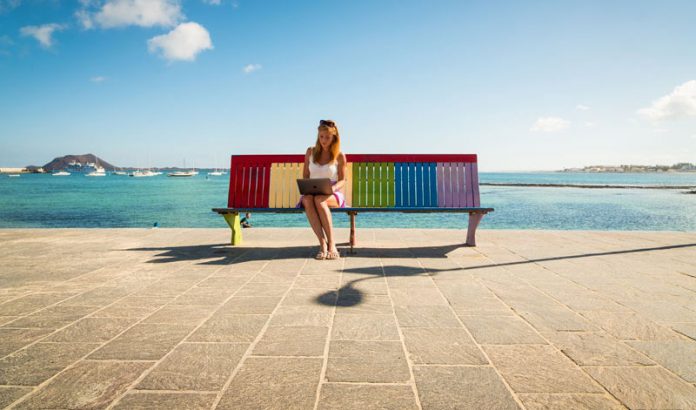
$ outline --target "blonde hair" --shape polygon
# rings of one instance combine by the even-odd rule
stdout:
[[[335,162],[340,152],[340,137],[337,125],[334,121],[330,120],[321,120],[318,128],[317,139],[314,147],[312,151],[312,158],[314,163],[319,163],[320,156],[322,149],[320,142],[319,136],[319,131],[326,130],[334,137],[332,142],[329,148],[329,152],[331,156],[331,162]]]

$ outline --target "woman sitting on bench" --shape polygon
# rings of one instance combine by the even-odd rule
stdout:
[[[340,255],[336,247],[333,233],[332,216],[329,208],[345,207],[345,200],[341,190],[345,184],[346,166],[347,162],[345,155],[340,150],[340,136],[335,122],[330,120],[321,120],[318,127],[318,134],[315,146],[307,149],[304,163],[303,178],[329,178],[332,183],[333,195],[302,195],[297,206],[303,206],[310,224],[319,241],[320,249],[315,258],[320,259],[339,259]]]

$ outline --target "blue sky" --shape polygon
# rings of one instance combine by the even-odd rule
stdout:
[[[57,156],[91,152],[119,166],[159,166],[170,165],[223,166],[233,153],[298,153],[314,143],[319,118],[335,119],[339,125],[346,153],[478,153],[481,170],[549,170],[595,164],[696,162],[696,1],[398,1],[126,0],[0,0],[0,166],[42,165]]]

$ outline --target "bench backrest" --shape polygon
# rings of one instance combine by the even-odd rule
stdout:
[[[347,154],[347,181],[343,191],[346,198],[346,206],[368,208],[398,208],[402,207],[411,208],[436,207],[459,208],[480,206],[478,185],[477,156],[472,154]],[[304,155],[232,155],[231,160],[228,208],[294,208],[300,197],[296,182],[296,178],[302,178],[304,163]]]

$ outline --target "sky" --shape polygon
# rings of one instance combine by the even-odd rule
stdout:
[[[353,1],[173,0],[0,0],[0,167],[42,165],[61,155],[92,153],[119,167],[175,166],[225,167],[233,154],[301,153],[315,141],[319,119],[336,120],[345,153],[476,153],[482,171],[553,170],[599,164],[669,164],[696,161],[696,1],[575,1],[357,0]]]

